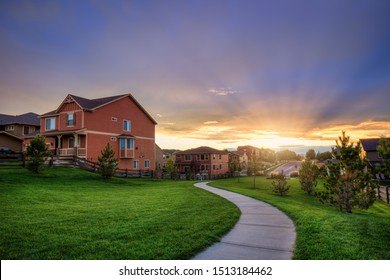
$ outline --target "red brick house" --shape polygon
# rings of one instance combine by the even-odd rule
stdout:
[[[127,94],[95,99],[89,99],[69,94],[58,107],[57,109],[40,116],[41,120],[41,130],[40,134],[46,137],[46,142],[54,155],[58,157],[75,156],[96,162],[101,151],[109,142],[119,160],[119,168],[126,168],[130,170],[155,170],[155,128],[156,122],[138,102],[134,98],[131,94]]]
[[[229,159],[228,152],[215,149],[209,147],[204,146],[193,149],[191,149],[179,152],[176,153],[176,159],[175,163],[180,173],[185,173],[200,174],[207,178],[213,178],[217,176],[226,175],[229,171]]]

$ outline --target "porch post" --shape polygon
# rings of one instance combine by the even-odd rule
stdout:
[[[74,150],[75,152],[74,154],[77,158],[78,156],[78,134],[76,133],[73,134],[74,138]]]
[[[57,152],[56,150],[57,155],[60,155],[60,149],[62,148],[61,141],[62,135],[57,135],[58,141],[57,150],[56,148]]]

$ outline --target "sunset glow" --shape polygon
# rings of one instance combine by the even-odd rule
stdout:
[[[390,2],[385,0],[364,1],[357,4],[353,1],[234,1],[170,1],[117,1],[113,4],[103,1],[1,1],[0,6],[1,37],[0,56],[3,71],[0,77],[0,113],[16,115],[32,111],[41,114],[51,111],[69,93],[89,98],[131,93],[157,121],[156,142],[161,148],[184,149],[205,145],[221,149],[247,145],[277,149],[303,150],[310,147],[317,149],[329,149],[344,129],[354,142],[361,138],[390,136]]]

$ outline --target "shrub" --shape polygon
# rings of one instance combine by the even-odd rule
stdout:
[[[31,159],[27,166],[30,171],[37,174],[43,171],[45,162],[49,156],[50,155],[50,151],[49,151],[45,142],[45,137],[38,135],[37,136],[33,138],[30,142],[30,144],[27,148],[26,153],[26,155],[30,157]]]
[[[290,185],[287,184],[286,176],[285,178],[283,171],[277,175],[276,176],[276,181],[274,181],[272,182],[273,188],[273,192],[278,194],[282,196],[287,194],[289,190],[290,186]]]
[[[299,174],[299,178],[302,190],[306,192],[310,195],[314,192],[315,188],[317,185],[317,180],[319,173],[319,171],[317,167],[314,163],[310,158],[306,158],[301,167],[300,173]]]
[[[292,172],[290,174],[291,179],[292,178],[297,178],[299,175],[300,174],[296,171]]]
[[[98,167],[99,165],[98,171],[101,176],[106,179],[108,179],[112,178],[115,174],[116,170],[117,170],[118,160],[115,156],[115,151],[113,151],[109,143],[108,142],[105,148],[105,149],[101,151],[101,157],[98,157]]]

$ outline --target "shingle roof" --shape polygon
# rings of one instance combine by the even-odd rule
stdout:
[[[360,141],[364,150],[367,151],[376,151],[379,144],[379,142],[380,138],[374,138],[372,139],[360,139]],[[390,138],[387,138],[388,141],[390,141]]]
[[[104,105],[113,101],[121,98],[128,95],[128,94],[119,95],[101,98],[93,99],[88,99],[78,96],[69,94],[71,95],[68,96],[71,96],[82,108],[91,110],[103,105]]]
[[[197,148],[191,149],[190,149],[176,153],[177,155],[186,154],[227,154],[227,152],[219,150],[210,147],[204,146],[202,146]]]
[[[94,99],[89,99],[82,97],[70,94],[66,97],[71,97],[82,109],[87,110],[94,110],[100,107],[125,97],[129,97],[148,117],[154,124],[158,124],[157,123],[151,116],[138,102],[131,94],[125,94],[106,97]],[[41,116],[47,116],[54,115],[58,114],[59,111],[66,99],[65,97],[65,99],[57,109],[44,114]]]
[[[12,115],[0,114],[0,123],[1,125],[14,124],[21,124],[39,126],[40,124],[39,115],[31,112],[25,114],[14,116]]]

